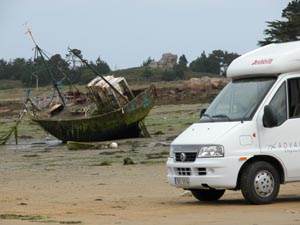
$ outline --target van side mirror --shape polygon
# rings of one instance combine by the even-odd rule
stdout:
[[[200,119],[203,115],[204,113],[205,115],[206,109],[207,108],[203,108],[200,112]]]
[[[275,112],[274,108],[270,105],[266,105],[264,108],[263,123],[264,126],[270,128],[276,126],[278,123],[278,118],[276,113]]]

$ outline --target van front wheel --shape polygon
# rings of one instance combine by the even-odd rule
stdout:
[[[241,179],[241,190],[245,200],[253,204],[268,204],[275,200],[278,194],[280,186],[280,181],[279,176],[277,171],[271,164],[267,162],[260,161],[252,163],[246,167],[242,174]]]
[[[201,201],[216,201],[222,197],[225,191],[225,190],[206,189],[205,189],[193,189],[191,191],[194,197]]]

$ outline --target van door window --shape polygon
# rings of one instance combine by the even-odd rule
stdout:
[[[283,122],[287,120],[287,105],[286,88],[286,83],[283,83],[274,96],[270,103],[270,105],[274,107],[276,110],[277,115],[278,119],[278,126],[282,124]]]
[[[289,117],[292,118],[300,117],[300,79],[298,78],[294,79],[290,79],[288,82],[288,86],[289,106]]]

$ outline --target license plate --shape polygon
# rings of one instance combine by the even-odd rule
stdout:
[[[190,181],[189,177],[175,177],[175,184],[179,186],[185,186],[190,185]]]

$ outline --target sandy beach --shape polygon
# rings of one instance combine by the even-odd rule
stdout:
[[[99,224],[122,224],[135,225],[142,224],[146,225],[161,224],[171,225],[194,224],[234,225],[245,224],[300,224],[300,183],[293,183],[282,185],[278,198],[272,205],[250,205],[245,202],[240,191],[227,191],[219,201],[211,203],[199,202],[188,192],[170,186],[166,180],[166,168],[165,164],[168,154],[169,144],[176,135],[191,123],[197,120],[199,105],[183,105],[181,106],[167,106],[155,107],[147,119],[146,123],[153,138],[148,139],[139,139],[117,140],[118,147],[113,149],[107,148],[89,150],[69,151],[66,144],[60,144],[33,125],[25,121],[20,130],[21,140],[19,145],[14,145],[12,139],[9,144],[0,146],[0,224],[6,225],[45,224],[84,224],[88,225]],[[129,157],[134,161],[135,165],[123,165],[124,159]],[[24,136],[29,133],[32,137]]]

